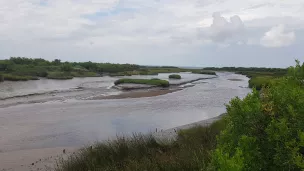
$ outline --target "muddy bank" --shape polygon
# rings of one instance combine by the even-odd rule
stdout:
[[[152,134],[155,138],[161,141],[170,141],[175,140],[177,136],[179,131],[199,126],[204,126],[202,127],[208,126],[215,122],[216,121],[220,120],[225,114],[221,114],[221,115],[209,119],[203,120],[196,122],[184,125],[169,129],[165,130],[157,130],[156,128],[156,132]]]
[[[63,147],[57,147],[55,148],[34,149],[28,150],[24,150],[9,152],[4,152],[0,153],[0,171],[27,171],[42,170],[40,171],[49,170],[54,170],[56,163],[60,158],[62,158],[66,159],[68,156],[77,151],[78,148],[70,147],[67,148]]]
[[[171,93],[182,90],[183,89],[153,89],[155,90],[137,91],[123,92],[123,93],[118,95],[102,96],[97,96],[90,99],[88,100],[94,100],[111,99],[117,99],[134,98],[150,97],[164,95],[170,93]]]

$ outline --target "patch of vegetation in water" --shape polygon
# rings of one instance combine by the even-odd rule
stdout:
[[[171,74],[170,76],[169,74],[169,79],[181,79],[182,77],[180,75],[176,74]]]
[[[154,79],[135,79],[124,78],[117,80],[113,83],[116,85],[123,84],[123,83],[140,84],[153,85],[161,87],[169,87],[169,85],[170,85],[168,81],[164,80]]]

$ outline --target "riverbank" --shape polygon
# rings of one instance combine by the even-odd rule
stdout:
[[[57,147],[53,148],[34,149],[26,150],[21,150],[9,152],[0,152],[0,171],[19,171],[48,170],[52,170],[56,167],[56,163],[63,159],[67,160],[69,156],[74,155],[78,152],[81,147]],[[165,130],[155,130],[155,132],[149,133],[157,140],[161,142],[166,142],[176,140],[179,131],[190,129],[196,127],[207,127],[213,123],[221,119],[223,115],[221,115],[216,117],[184,125]]]

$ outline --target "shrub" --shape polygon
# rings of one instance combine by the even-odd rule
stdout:
[[[261,93],[254,91],[242,100],[238,98],[233,99],[227,106],[227,127],[219,137],[217,147],[213,154],[212,162],[210,166],[210,170],[246,170],[250,171],[261,170],[304,170],[304,88],[302,83],[304,74],[302,66],[298,65],[289,70],[293,71],[293,75],[270,82],[270,86],[263,89]]]
[[[261,90],[262,88],[263,87],[267,87],[271,84],[270,83],[272,79],[273,81],[274,77],[268,76],[260,76],[258,77],[254,77],[250,78],[249,83],[249,88],[256,88],[256,90]]]
[[[66,64],[62,64],[60,68],[62,70],[60,71],[67,72],[71,72],[73,69],[72,65],[68,63],[64,63]]]
[[[168,76],[170,77],[168,78],[173,79],[181,79],[181,76],[177,74],[173,74]]]
[[[169,82],[165,80],[161,80],[149,79],[132,79],[124,78],[122,79],[117,80],[113,83],[116,85],[122,84],[124,83],[141,84],[153,85],[163,87],[169,87]]]

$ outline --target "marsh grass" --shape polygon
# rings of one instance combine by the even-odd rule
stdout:
[[[66,72],[49,72],[47,78],[49,79],[53,79],[64,80],[71,79],[74,77],[70,74],[72,73]]]
[[[3,74],[3,80],[8,81],[23,81],[34,80],[38,80],[38,77],[30,76],[24,76],[9,74]]]
[[[171,74],[173,75],[169,75],[169,79],[181,79],[182,77],[180,75],[176,74]]]
[[[216,144],[216,137],[225,126],[224,120],[220,120],[209,126],[203,127],[196,127],[185,130],[179,132],[176,140],[169,143],[164,143],[156,139],[151,135],[134,134],[132,137],[119,137],[115,140],[105,142],[96,144],[90,147],[84,148],[73,154],[66,160],[62,159],[57,162],[56,171],[82,171],[86,170],[97,171],[141,171],[145,170],[154,171],[206,170],[206,169],[211,159],[211,150],[215,148]]]
[[[116,85],[122,84],[125,83],[138,84],[142,84],[153,85],[163,87],[169,87],[169,82],[165,80],[153,79],[133,79],[123,78],[118,80],[117,80],[113,83]]]

